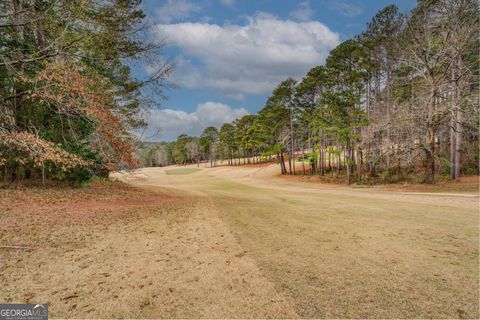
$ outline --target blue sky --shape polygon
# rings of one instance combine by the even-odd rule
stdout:
[[[153,140],[173,140],[180,134],[199,135],[204,128],[211,125],[217,126],[249,113],[255,113],[261,109],[272,90],[280,81],[289,77],[300,79],[312,67],[323,64],[329,52],[339,43],[363,31],[373,15],[382,8],[393,3],[404,13],[416,5],[416,0],[356,0],[309,0],[304,1],[284,0],[144,0],[142,5],[153,27],[153,36],[166,44],[165,57],[177,65],[169,80],[176,88],[167,89],[164,93],[168,99],[159,102],[146,116],[149,127],[142,138]],[[147,74],[159,66],[153,61],[150,65],[139,67],[133,71],[138,75]]]

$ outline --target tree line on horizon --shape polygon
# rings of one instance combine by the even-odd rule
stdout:
[[[218,159],[230,165],[259,162],[274,159],[279,163],[282,174],[313,174],[343,177],[349,184],[376,180],[387,181],[398,181],[409,176],[421,177],[424,183],[435,183],[437,175],[448,176],[455,181],[462,174],[479,174],[479,14],[477,1],[471,0],[421,0],[410,13],[401,13],[395,5],[388,6],[378,12],[368,24],[366,30],[353,38],[345,41],[332,50],[324,65],[313,67],[300,82],[290,77],[278,84],[262,109],[255,115],[247,115],[230,123],[223,124],[220,129],[208,126],[199,138],[181,134],[175,142],[144,143],[138,148],[143,166],[196,163],[207,160],[213,166]]]
[[[106,175],[110,170],[134,165],[138,162],[133,147],[135,140],[131,132],[146,125],[142,117],[143,110],[152,102],[143,91],[147,90],[150,95],[159,94],[172,65],[160,63],[162,44],[148,38],[149,27],[139,0],[72,1],[68,0],[0,0],[0,180],[7,184],[18,179],[50,179],[72,181],[84,181],[95,175]],[[157,67],[146,80],[134,78],[131,73],[130,66],[150,61],[154,59]]]

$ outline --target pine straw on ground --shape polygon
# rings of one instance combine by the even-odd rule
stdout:
[[[375,184],[370,185],[366,184],[357,184],[355,183],[349,186],[355,188],[370,188],[381,189],[387,191],[410,192],[440,192],[463,193],[473,193],[478,194],[480,191],[480,176],[465,176],[455,181],[451,181],[444,177],[439,178],[436,184],[433,185],[429,184],[401,181],[397,183]],[[284,175],[278,174],[277,176],[283,180],[303,182],[322,184],[328,185],[328,187],[342,187],[346,186],[346,176],[342,176],[336,177],[329,174],[322,176],[305,174],[303,176],[297,167],[297,173],[295,176],[291,175]]]

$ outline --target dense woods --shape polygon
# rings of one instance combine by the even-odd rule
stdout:
[[[210,127],[199,137],[180,136],[175,142],[155,144],[142,149],[144,162],[148,165],[185,164],[208,160],[212,166],[219,159],[231,165],[260,162],[274,159],[279,162],[282,174],[314,174],[344,177],[348,183],[370,181],[398,181],[408,176],[420,177],[423,182],[434,183],[438,174],[455,180],[462,174],[479,174],[479,152],[478,137],[479,119],[479,67],[478,6],[475,0],[423,0],[408,14],[402,13],[393,5],[386,7],[374,16],[364,32],[342,43],[332,50],[324,65],[312,68],[301,81],[289,78],[278,84],[263,108],[255,115],[248,115],[231,123],[226,123],[218,129]]]
[[[144,21],[144,13],[140,10],[140,0],[73,1],[67,0],[0,0],[0,177],[7,182],[22,178],[51,179],[82,181],[95,174],[100,175],[118,167],[133,165],[136,161],[133,151],[131,130],[146,125],[141,119],[142,110],[149,103],[141,94],[148,84],[151,88],[161,88],[163,81],[170,71],[171,65],[156,63],[157,68],[148,79],[135,79],[131,74],[129,66],[133,63],[141,63],[153,57],[160,59],[161,45],[148,40],[147,25]]]
[[[135,141],[131,131],[146,126],[141,116],[149,101],[143,93],[148,85],[150,94],[158,93],[171,70],[171,65],[161,63],[161,44],[150,41],[139,0],[79,1],[53,0],[0,0],[0,178],[6,182],[22,178],[36,178],[80,181],[116,168],[137,165],[136,151],[140,153],[141,164],[150,166],[207,162],[213,166],[220,160],[230,165],[271,160],[279,161],[282,174],[314,174],[344,177],[348,183],[372,180],[391,181],[419,175],[425,183],[434,183],[438,174],[456,179],[462,174],[478,174],[479,80],[478,6],[475,0],[422,0],[410,13],[402,13],[392,4],[377,13],[361,34],[340,44],[331,52],[324,65],[314,67],[300,81],[290,78],[280,82],[257,115],[248,115],[217,128],[207,127],[200,137],[181,136],[173,143],[148,143]],[[149,79],[136,79],[131,74],[129,66],[152,58],[156,67]]]

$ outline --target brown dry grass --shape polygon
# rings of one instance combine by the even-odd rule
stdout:
[[[220,167],[177,178],[165,176],[160,168],[139,170],[144,178],[133,183],[174,187],[190,192],[200,192],[212,200],[222,221],[226,224],[248,256],[257,262],[264,276],[284,292],[292,302],[296,312],[300,317],[319,318],[479,318],[479,234],[478,197],[473,196],[397,193],[371,188],[367,189],[331,188],[319,185],[283,181],[274,178],[277,172],[275,167],[263,169],[242,167],[232,168]]]
[[[253,261],[247,258],[232,236],[219,220],[214,208],[207,198],[187,196],[179,192],[160,190],[151,191],[129,187],[121,183],[94,184],[85,189],[32,189],[2,190],[0,197],[0,247],[0,279],[0,301],[7,303],[48,303],[51,317],[74,318],[144,318],[229,317],[235,315],[243,317],[296,317],[284,296],[274,288],[273,284],[263,277]],[[24,248],[6,248],[13,245]]]
[[[0,249],[0,283],[5,284],[0,292],[0,302],[49,302],[52,317],[209,318],[253,317],[258,318],[479,318],[479,234],[478,197],[399,193],[369,189],[330,188],[320,185],[276,179],[277,167],[246,167],[204,169],[182,175],[169,175],[164,172],[172,168],[149,168],[115,176],[141,188],[132,188],[120,183],[98,184],[86,189],[2,190],[0,196],[0,245],[22,245],[32,249]]]
[[[223,190],[216,199],[219,208],[224,208],[222,217],[237,235],[241,245],[267,270],[268,277],[287,291],[294,300],[297,313],[305,318],[447,318],[478,317],[478,218],[473,210],[411,203],[394,200],[364,198],[360,195],[315,195],[295,192],[285,193],[264,191],[251,202],[252,189],[241,197],[230,198],[223,195]]]

